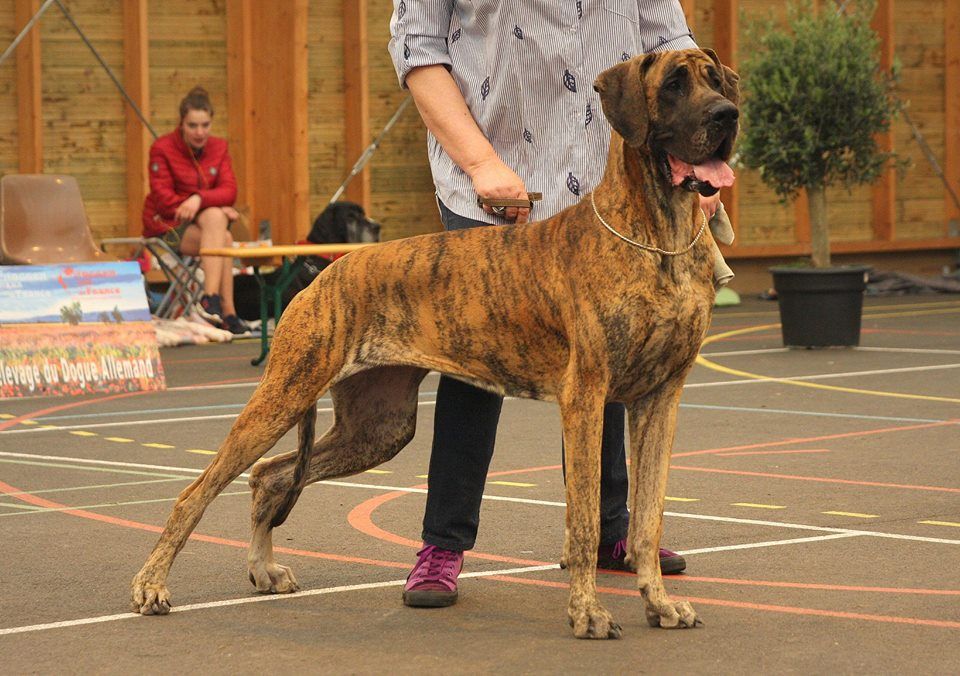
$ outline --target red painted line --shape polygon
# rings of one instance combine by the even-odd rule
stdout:
[[[214,357],[202,358],[180,359],[164,359],[164,364],[177,364],[200,363],[218,362],[237,361],[250,361],[250,356],[228,356],[226,357]]]
[[[60,510],[60,513],[118,526],[158,533],[163,531],[163,527],[129,520],[79,509],[67,509],[65,505],[35,495],[25,494],[20,489],[0,481],[0,492],[32,505]],[[392,568],[409,569],[411,564],[405,563],[336,555],[283,547],[274,547],[275,552],[349,563],[357,563]],[[248,542],[194,533],[189,539],[215,544],[245,549],[249,546]]]
[[[800,615],[815,616],[844,619],[956,629],[960,629],[960,622],[859,613],[809,608],[756,603],[697,597],[671,595],[674,601],[683,600],[697,604]],[[558,589],[569,589],[568,583],[510,576],[491,576],[487,579]],[[597,591],[601,593],[632,597],[641,597],[640,591],[598,586]]]
[[[805,481],[851,485],[878,487],[953,493],[960,493],[960,488],[916,485],[910,485],[891,483],[850,480],[842,479],[756,472],[697,467],[671,465],[670,470],[676,470],[725,474],[745,476]]]
[[[901,432],[955,425],[960,424],[960,420],[949,420],[938,422],[904,426],[882,428],[853,432],[789,439],[779,441],[767,442],[676,453],[672,453],[672,458],[676,458],[719,453],[729,451],[736,451],[813,442],[839,439],[844,438],[852,438],[882,434],[897,432]]]
[[[938,336],[960,336],[960,332],[942,331],[925,331],[901,329],[889,329],[861,328],[861,334],[886,334],[909,335]]]
[[[803,454],[826,453],[832,452],[827,449],[812,449],[808,450],[796,450],[774,451],[746,451],[740,452],[718,453],[715,455],[719,457],[750,456],[761,455],[773,455],[796,454]]]
[[[833,591],[844,591],[891,594],[904,594],[946,596],[960,596],[960,590],[946,590],[915,588],[878,587],[846,585],[837,585],[814,583],[805,583],[719,578],[684,575],[670,577],[670,581],[695,582],[701,582],[732,585],[799,589]]]

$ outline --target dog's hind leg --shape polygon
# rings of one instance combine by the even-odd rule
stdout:
[[[297,478],[298,453],[286,453],[257,464],[251,473],[250,484],[253,490],[252,521],[253,534],[248,555],[248,571],[251,582],[263,593],[295,592],[299,587],[290,568],[276,563],[273,556],[272,530],[283,522],[305,485],[324,479],[348,476],[376,466],[392,458],[411,440],[415,432],[418,386],[427,371],[410,367],[378,367],[355,374],[330,388],[335,410],[333,426],[313,445],[303,478]]]
[[[163,532],[143,567],[132,581],[132,611],[144,614],[167,614],[170,608],[166,579],[173,562],[208,506],[221,491],[270,449],[297,422],[302,419],[332,378],[326,371],[339,371],[340,365],[317,359],[314,354],[308,353],[296,358],[278,359],[279,354],[294,355],[294,351],[283,339],[292,340],[291,332],[279,333],[274,343],[274,352],[260,385],[235,422],[215,457],[201,475],[180,494],[165,525]]]
[[[628,539],[628,558],[637,566],[637,582],[646,606],[645,610],[648,624],[666,628],[693,627],[700,623],[694,610],[688,602],[672,602],[664,588],[659,563],[659,545],[662,532],[662,520],[669,465],[674,438],[677,413],[684,377],[679,377],[632,405],[628,406],[631,444],[630,519]]]

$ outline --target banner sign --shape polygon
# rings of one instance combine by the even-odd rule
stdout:
[[[139,266],[136,262],[40,266],[0,266],[0,398],[153,390],[165,389],[165,380]]]

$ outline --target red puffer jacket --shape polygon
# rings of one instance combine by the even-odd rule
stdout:
[[[196,157],[184,141],[179,128],[155,140],[151,147],[149,165],[150,191],[146,197],[143,210],[143,236],[157,236],[177,225],[175,214],[177,207],[191,195],[198,194],[201,198],[200,210],[213,206],[233,206],[237,195],[237,187],[226,140],[210,136],[200,155]]]

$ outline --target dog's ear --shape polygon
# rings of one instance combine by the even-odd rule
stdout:
[[[616,65],[600,73],[594,84],[594,89],[599,93],[603,112],[612,128],[623,137],[627,144],[636,147],[642,146],[646,140],[649,123],[649,115],[644,84],[644,78],[657,57],[657,54],[648,54]]]
[[[706,48],[701,50],[710,57],[721,71],[723,80],[723,93],[726,98],[736,105],[738,105],[740,100],[739,75],[733,70],[722,63],[714,50]]]

